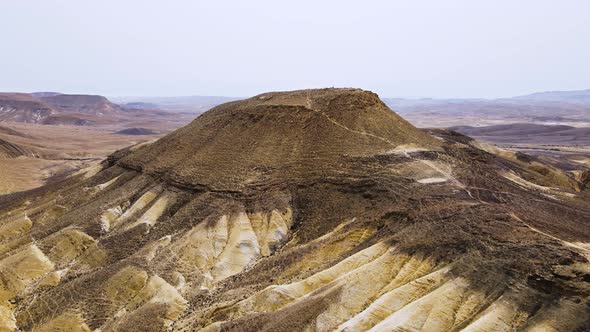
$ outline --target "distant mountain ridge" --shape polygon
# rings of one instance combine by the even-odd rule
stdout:
[[[78,126],[93,125],[115,124],[136,119],[142,117],[149,119],[164,115],[159,111],[154,108],[141,108],[129,106],[122,106],[112,102],[104,96],[96,95],[72,94],[63,94],[55,92],[36,92],[34,93],[0,93],[0,122],[15,122],[57,125],[74,125]]]
[[[41,97],[40,100],[41,100],[52,107],[62,111],[71,112],[78,112],[86,114],[91,114],[100,115],[114,113],[121,111],[121,107],[118,105],[113,103],[103,96],[95,95],[79,95],[59,94],[57,95]]]
[[[582,103],[586,104],[590,104],[590,88],[585,90],[565,91],[551,91],[535,93],[521,96],[514,97],[511,99],[520,100],[548,101],[561,102]]]
[[[578,91],[565,91],[543,92],[509,98],[491,99],[414,99],[392,98],[384,99],[388,106],[403,115],[411,122],[420,127],[448,127],[465,125],[478,126],[485,126],[506,123],[517,123],[527,122],[534,123],[567,125],[579,127],[590,127],[590,90],[580,90]]]
[[[111,99],[120,104],[129,107],[144,109],[157,109],[197,114],[202,113],[216,106],[230,101],[234,101],[242,98],[238,97],[216,96],[189,96],[167,97],[111,97]]]

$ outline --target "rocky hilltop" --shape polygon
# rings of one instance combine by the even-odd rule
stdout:
[[[590,328],[590,220],[589,193],[580,180],[525,155],[496,149],[452,131],[417,129],[389,109],[373,93],[356,89],[324,89],[269,93],[215,107],[186,126],[157,141],[116,152],[104,162],[64,180],[33,191],[0,197],[0,325],[4,330],[67,331],[461,331],[583,331]]]

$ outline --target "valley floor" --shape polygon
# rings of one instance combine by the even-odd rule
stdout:
[[[0,145],[0,195],[39,187],[56,177],[65,176],[99,161],[115,151],[139,143],[156,139],[164,134],[138,135],[125,135],[113,134],[121,128],[107,127],[61,126],[17,123],[5,123],[0,123],[0,140],[18,147],[19,151],[15,152],[11,155],[4,154]]]

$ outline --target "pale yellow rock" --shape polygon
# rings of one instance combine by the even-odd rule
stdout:
[[[85,233],[77,229],[69,228],[70,229],[65,229],[42,240],[45,247],[51,247],[47,253],[47,256],[54,262],[59,265],[65,265],[71,262],[83,254],[87,249],[97,246],[97,241]]]
[[[13,306],[8,301],[0,302],[0,332],[9,332],[17,330],[16,320],[14,316],[13,310]]]
[[[473,292],[465,296],[465,298],[455,314],[455,326],[459,325],[471,319],[476,315],[478,311],[482,309],[485,305],[489,304],[484,293],[479,291],[477,292]]]
[[[398,288],[398,287],[425,275],[431,272],[434,268],[434,263],[431,259],[425,258],[419,255],[409,256],[403,255],[399,255],[401,263],[403,260],[403,265],[397,274],[385,288],[383,289],[382,294],[391,290]]]
[[[132,228],[142,224],[148,225],[150,227],[154,225],[163,214],[173,200],[175,196],[172,192],[165,192],[159,196],[153,205],[139,218],[134,222],[127,226],[126,229]]]
[[[71,312],[67,312],[37,327],[33,328],[32,332],[89,332],[91,331],[80,314]]]
[[[79,175],[83,175],[83,179],[88,179],[94,176],[99,173],[102,169],[103,168],[100,162],[97,162],[90,166],[82,169],[78,171],[73,174],[74,176]]]
[[[194,277],[207,272],[213,267],[217,258],[221,253],[226,245],[229,236],[228,221],[228,217],[224,215],[217,221],[211,225],[203,222],[197,225],[186,234],[172,244],[169,252],[176,253],[175,261],[177,262],[180,273]]]
[[[5,223],[0,226],[0,242],[5,242],[3,241],[11,240],[19,236],[27,231],[32,228],[33,222],[25,214],[20,218],[14,219]]]
[[[120,217],[113,221],[109,222],[110,226],[109,229],[113,229],[118,227],[127,221],[127,220],[146,207],[161,193],[162,189],[161,185],[156,185],[150,189],[146,192],[129,207]]]
[[[181,291],[184,287],[186,283],[186,278],[180,273],[176,271],[175,270],[172,274],[173,282],[174,282],[174,286],[177,290]]]
[[[165,280],[158,276],[152,276],[141,290],[109,321],[100,329],[103,331],[120,331],[127,321],[137,315],[141,316],[151,312],[160,312],[164,308],[164,316],[157,322],[162,326],[153,326],[158,330],[167,330],[170,326],[184,311],[187,307],[188,303],[172,285],[168,284]],[[157,319],[157,317],[146,317],[146,319]],[[126,272],[126,274],[133,274],[133,272]]]
[[[547,187],[535,184],[522,178],[512,171],[508,172],[506,172],[502,174],[505,178],[523,187],[528,189],[532,189],[540,191],[544,191],[546,192],[551,190],[552,188]]]
[[[398,272],[401,264],[399,262],[400,258],[395,252],[395,248],[391,248],[386,252],[374,260],[340,276],[321,289],[322,292],[327,292],[329,288],[338,289],[338,295],[316,319],[315,326],[315,331],[332,331],[340,325],[353,317],[360,312],[377,297],[383,287],[385,287]]]
[[[330,268],[317,273],[301,281],[286,285],[269,286],[269,287],[247,299],[238,303],[237,308],[240,313],[259,312],[273,311],[281,308],[299,298],[333,281],[340,276],[356,269],[376,259],[381,256],[388,250],[388,246],[383,243],[378,243],[347,258]]]
[[[101,231],[107,233],[105,232],[109,232],[111,228],[111,224],[115,221],[123,214],[123,210],[121,206],[116,206],[118,207],[111,208],[106,211],[101,215],[100,220]]]
[[[229,224],[231,228],[226,246],[219,256],[214,266],[211,271],[211,275],[214,283],[241,272],[246,267],[256,261],[260,256],[260,247],[255,233],[248,217],[246,213],[242,212],[231,216]]]
[[[578,326],[588,319],[586,312],[586,308],[583,308],[584,304],[578,304],[565,299],[558,302],[558,303],[547,308],[541,309],[530,321],[528,326],[523,330],[527,332],[549,332],[572,331]]]
[[[147,272],[136,267],[131,266],[127,266],[111,277],[110,277],[105,286],[104,290],[107,298],[117,306],[123,305],[130,301],[134,297],[144,288],[147,282],[148,278]]]
[[[398,288],[393,289],[381,296],[373,302],[364,310],[348,321],[338,327],[338,331],[355,331],[368,330],[408,304],[424,296],[442,283],[445,278],[447,273],[447,269],[440,269],[425,276],[408,283]]]
[[[0,301],[8,300],[22,294],[25,289],[46,274],[54,270],[54,265],[51,261],[36,245],[32,244],[20,250],[12,255],[0,260],[0,273],[3,277],[0,283]]]
[[[519,326],[519,322],[523,322],[528,314],[519,310],[517,304],[504,298],[503,296],[493,303],[480,315],[475,319],[465,328],[461,331],[468,332],[485,332],[506,331],[510,331]]]
[[[216,322],[214,323],[209,325],[197,331],[202,332],[220,332],[222,328],[221,327],[223,323],[224,322]]]
[[[307,251],[304,255],[285,270],[281,275],[288,279],[300,275],[302,271],[314,269],[327,263],[332,261],[337,260],[348,252],[375,233],[376,229],[356,228],[346,232],[336,232],[320,241],[312,241],[312,244],[301,246],[304,248],[310,245],[314,246],[313,250]],[[293,243],[289,242],[286,246],[285,251]]]
[[[477,141],[472,141],[470,144],[475,147],[482,150],[492,154],[497,155],[504,158],[511,159],[516,158],[516,153],[513,151],[511,151],[499,148],[498,147],[491,144],[481,142],[476,140]]]
[[[454,323],[454,313],[461,303],[462,295],[467,289],[468,285],[467,281],[459,278],[445,283],[442,286],[405,306],[391,315],[369,330],[370,332],[385,331],[423,331],[442,332],[451,330]]]
[[[133,256],[142,257],[149,262],[153,260],[160,251],[170,245],[172,237],[171,235],[167,235],[157,240],[147,244]]]
[[[61,274],[55,271],[49,273],[40,281],[39,285],[42,286],[57,286],[61,280]]]
[[[276,248],[280,247],[287,239],[289,230],[292,224],[292,213],[289,208],[285,213],[281,213],[277,210],[270,211],[270,214],[266,213],[255,213],[247,215],[256,234],[260,247],[261,256],[268,256],[272,254]]]
[[[99,190],[103,190],[107,188],[117,181],[120,177],[121,176],[118,176],[104,183],[98,185],[95,187]]]
[[[204,222],[197,225],[170,246],[169,250],[164,251],[161,255],[170,257],[174,262],[177,272],[181,274],[190,285],[209,289],[216,283],[228,277],[241,272],[262,257],[262,249],[260,243],[263,243],[264,251],[268,256],[277,248],[286,241],[291,223],[291,210],[281,213],[276,209],[268,213],[257,213],[247,214],[243,212],[235,214],[222,216],[219,220],[213,223]],[[200,281],[195,284],[196,280]]]
[[[8,301],[31,291],[36,282],[46,275],[54,270],[54,265],[35,244],[31,244],[0,261],[0,274],[2,277],[0,280],[0,330],[13,331],[16,323],[13,312],[14,308]]]

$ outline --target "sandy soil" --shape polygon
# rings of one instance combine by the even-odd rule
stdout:
[[[162,134],[144,135],[125,135],[113,134],[117,128],[106,127],[60,126],[16,123],[1,123],[1,127],[9,130],[0,131],[0,138],[31,151],[30,155],[13,158],[0,158],[0,195],[12,192],[31,189],[41,186],[52,177],[77,170],[103,159],[108,155],[119,149],[159,138]],[[163,128],[169,124],[162,124]]]

